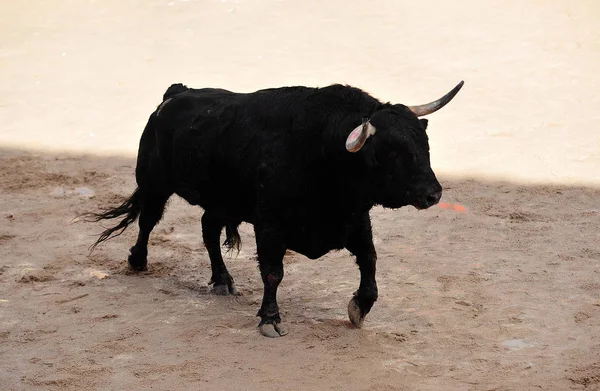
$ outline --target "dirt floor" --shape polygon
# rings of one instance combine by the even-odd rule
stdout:
[[[0,4],[0,390],[147,390],[515,390],[600,390],[600,97],[598,1],[476,0],[408,2],[247,0],[31,1]],[[209,293],[209,258],[201,242],[200,211],[173,197],[164,219],[151,236],[148,272],[133,274],[126,268],[126,257],[137,233],[137,227],[88,254],[101,226],[74,221],[76,215],[119,202],[133,191],[135,154],[142,128],[167,86],[174,82],[244,91],[284,85],[321,86],[341,81],[363,88],[383,100],[415,105],[437,98],[464,78],[466,86],[447,108],[429,117],[432,165],[444,187],[443,204],[425,211],[373,209],[372,214],[378,263],[379,299],[360,330],[351,327],[346,314],[347,303],[359,282],[359,272],[348,252],[334,252],[315,262],[289,252],[278,300],[290,335],[272,340],[258,335],[256,314],[262,295],[251,225],[242,225],[243,250],[225,261],[243,296],[221,297]]]
[[[262,294],[251,227],[244,225],[242,253],[226,261],[243,295],[235,298],[210,295],[207,283],[210,277],[209,257],[200,242],[200,210],[174,198],[151,240],[148,272],[133,275],[126,267],[126,254],[135,237],[135,229],[88,254],[87,249],[101,227],[71,221],[76,215],[120,200],[132,190],[134,162],[130,159],[12,154],[5,150],[0,161],[5,170],[1,173],[0,286],[0,376],[5,389],[204,389],[320,390],[327,389],[388,390],[463,390],[596,389],[600,386],[599,285],[598,189],[557,186],[530,186],[443,178],[445,202],[465,206],[465,211],[437,207],[421,213],[412,208],[397,211],[373,210],[374,234],[379,256],[378,277],[380,297],[361,330],[350,328],[345,306],[359,283],[358,271],[347,251],[334,253],[314,262],[292,253],[285,258],[286,276],[278,299],[291,334],[273,341],[258,335],[256,313]]]

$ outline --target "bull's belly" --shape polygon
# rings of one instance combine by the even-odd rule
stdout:
[[[254,201],[248,197],[240,197],[240,194],[245,194],[244,192],[226,191],[222,191],[222,189],[211,184],[204,184],[196,187],[186,186],[178,187],[175,193],[184,199],[190,204],[199,206],[205,210],[231,220],[242,221],[253,223]],[[214,191],[215,189],[220,191]]]
[[[331,248],[327,246],[322,246],[306,245],[302,244],[298,246],[289,246],[289,249],[298,253],[305,256],[310,259],[317,259],[325,255],[336,248]],[[344,247],[340,247],[339,250]]]
[[[333,250],[339,250],[346,247],[350,230],[349,226],[340,223],[340,225],[327,226],[297,227],[290,229],[287,235],[288,248],[305,256],[311,259],[316,259],[323,256]]]
[[[285,240],[287,248],[311,259],[316,259],[326,255],[329,251],[342,249],[346,247],[351,229],[351,224],[347,221],[339,221],[332,217],[328,216],[321,221],[317,221],[314,217],[307,221],[301,218],[302,213],[294,213],[293,216],[283,216],[279,221],[281,232]],[[249,194],[249,192],[240,192],[204,191],[198,188],[188,187],[179,187],[176,193],[192,205],[198,205],[204,209],[229,220],[246,222],[252,224],[256,221],[254,214],[255,208],[254,200],[249,197],[240,197],[240,194]],[[202,188],[207,189],[223,189],[210,184]]]

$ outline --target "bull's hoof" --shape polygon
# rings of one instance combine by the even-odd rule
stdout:
[[[259,326],[260,333],[265,337],[274,338],[284,336],[289,332],[279,323],[264,323]]]
[[[348,315],[351,322],[355,327],[360,328],[364,320],[366,314],[363,314],[359,306],[358,301],[356,297],[352,297],[348,305]]]
[[[239,296],[241,295],[237,290],[234,284],[232,282],[231,285],[224,284],[214,285],[211,291],[213,294],[223,296],[228,296],[230,295],[235,296]]]
[[[212,277],[210,281],[209,280],[209,285],[213,285],[211,292],[216,295],[227,296],[231,295],[236,296],[240,295],[237,290],[233,279],[228,273],[216,277]]]
[[[147,253],[136,250],[135,246],[130,249],[130,254],[128,257],[128,264],[130,269],[137,272],[147,271]]]
[[[128,259],[128,263],[129,267],[132,271],[139,272],[147,271],[148,270],[147,265],[147,263],[143,263],[133,262],[132,261]]]

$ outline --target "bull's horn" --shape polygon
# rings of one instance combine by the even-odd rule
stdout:
[[[415,106],[407,106],[417,117],[428,115],[440,109],[450,102],[462,87],[465,81],[461,81],[460,83],[449,92],[441,98],[435,101],[426,104]]]

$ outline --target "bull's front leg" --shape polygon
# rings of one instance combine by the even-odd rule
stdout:
[[[283,263],[283,258],[285,254],[286,248],[277,230],[271,228],[255,226],[255,232],[257,244],[257,252],[260,272],[264,286],[264,290],[262,304],[257,314],[261,318],[259,329],[262,335],[273,338],[283,336],[287,334],[287,330],[282,326],[276,297],[278,287],[284,276]]]
[[[360,283],[359,288],[354,294],[348,305],[348,316],[353,325],[357,327],[361,326],[365,317],[371,309],[378,296],[378,291],[375,278],[377,255],[373,243],[370,217],[367,211],[356,223],[347,243],[346,247],[350,252],[356,256],[356,263],[358,264],[360,272]]]

